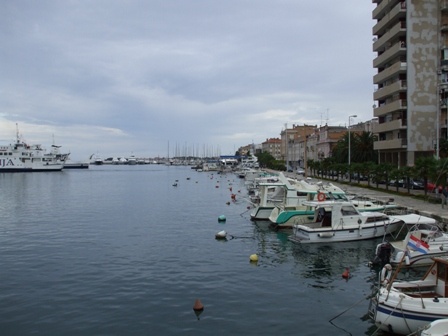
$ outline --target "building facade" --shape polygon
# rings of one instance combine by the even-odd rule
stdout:
[[[440,137],[447,137],[447,114],[446,103],[448,96],[448,0],[372,0],[376,7],[371,15],[376,22],[373,27],[373,50],[377,54],[372,63],[377,72],[372,79],[376,88],[373,97],[375,102],[373,114],[379,122],[374,127],[373,132],[379,137],[373,148],[379,152],[379,163],[385,162],[400,166],[413,166],[419,157],[435,155],[438,157]]]
[[[268,138],[270,139],[266,139],[266,141],[261,144],[262,152],[264,152],[268,153],[273,156],[276,160],[280,160],[282,159],[281,152],[281,146],[282,140],[279,138]]]

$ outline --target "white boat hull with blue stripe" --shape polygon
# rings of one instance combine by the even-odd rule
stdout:
[[[425,275],[421,280],[409,281],[394,281],[396,274],[392,277],[391,282],[383,282],[372,300],[371,313],[377,327],[381,330],[401,335],[408,335],[416,332],[435,320],[448,318],[448,261],[447,257],[437,257],[429,268]]]

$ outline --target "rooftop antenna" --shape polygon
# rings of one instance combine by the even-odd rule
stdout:
[[[329,117],[329,109],[327,108],[326,124],[327,125],[328,125]]]

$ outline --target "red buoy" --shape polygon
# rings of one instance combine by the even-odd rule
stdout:
[[[193,307],[193,310],[196,311],[202,311],[204,310],[204,306],[203,305],[199,299],[196,299],[195,303]]]
[[[350,276],[350,272],[348,266],[342,274],[342,276],[344,279],[348,279]]]

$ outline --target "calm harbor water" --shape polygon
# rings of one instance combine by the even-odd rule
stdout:
[[[361,242],[306,246],[295,245],[287,240],[288,233],[270,231],[266,224],[250,222],[244,181],[232,174],[222,175],[196,171],[188,167],[170,167],[159,165],[139,166],[93,166],[87,170],[75,170],[56,173],[32,173],[0,174],[1,201],[0,244],[0,335],[7,335],[311,335],[371,335],[376,329],[366,315],[375,273],[367,265],[379,240]],[[205,308],[198,320],[192,308],[196,299],[200,299]],[[225,229],[231,237],[226,241],[215,240],[215,233]],[[347,281],[340,276],[347,266],[353,276]],[[249,256],[255,253],[260,257],[258,263],[249,263]],[[220,215],[226,215],[226,222],[217,222]],[[236,193],[236,202],[231,202],[231,192]]]

